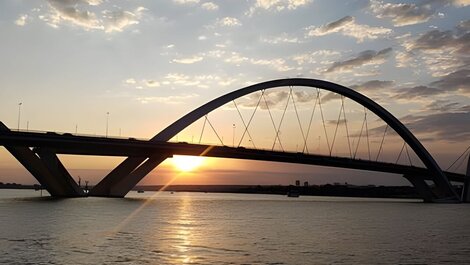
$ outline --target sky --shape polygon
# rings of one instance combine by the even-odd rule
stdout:
[[[418,138],[445,170],[470,144],[470,0],[385,1],[371,0],[336,1],[330,0],[262,0],[230,1],[180,0],[164,1],[57,0],[39,1],[5,0],[0,2],[0,30],[2,37],[0,48],[0,120],[12,129],[66,132],[94,135],[105,135],[148,139],[185,114],[216,97],[245,86],[268,80],[293,77],[313,78],[331,81],[351,88],[373,99],[401,120]],[[143,180],[142,184],[164,184],[176,174],[180,174],[176,184],[287,184],[299,179],[313,183],[342,182],[365,184],[407,184],[402,178],[392,175],[308,166],[223,159],[209,159],[195,171],[181,174],[168,160]],[[297,119],[292,100],[286,114],[286,121],[282,126],[280,139],[287,150],[313,152],[346,156],[357,151],[358,157],[367,159],[364,137],[361,142],[364,112],[359,105],[346,99],[343,113],[340,98],[323,90],[321,96],[330,142],[335,129],[339,127],[336,147],[330,148],[322,129],[322,122],[317,110],[312,131],[304,142],[298,123],[307,131],[308,116],[319,95],[315,89],[293,88],[292,95],[303,118]],[[290,93],[288,88],[267,91],[253,122],[245,136],[243,123],[247,123],[262,96],[258,92],[237,101],[242,121],[233,102],[211,113],[208,120],[216,129],[204,127],[204,118],[179,134],[173,141],[217,143],[216,130],[225,145],[251,146],[256,142],[258,148],[282,148],[273,135],[268,109],[275,114],[274,123],[278,125]],[[74,177],[82,176],[94,184],[124,158],[59,156]],[[407,160],[419,164],[413,154],[407,159],[400,139],[392,133],[382,149],[378,146],[385,127],[377,117],[369,114],[373,153],[386,161]],[[0,182],[32,183],[36,181],[2,146],[0,152]],[[353,143],[347,142],[348,124]],[[456,171],[463,172],[466,166],[460,166]]]

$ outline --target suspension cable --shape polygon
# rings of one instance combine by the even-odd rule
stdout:
[[[376,159],[377,162],[379,157],[379,156],[382,150],[382,148],[384,141],[386,133],[388,128],[388,123],[385,128],[383,136],[379,149]]]
[[[359,136],[358,143],[357,141],[356,150],[355,148],[353,159],[355,159],[357,154],[360,143],[360,142],[362,135],[365,124],[365,119],[364,119],[362,124],[361,129]]]
[[[247,126],[243,117],[239,109],[237,104],[236,104],[235,100],[232,100],[235,106],[240,117],[245,128],[249,138],[251,141],[252,142],[253,142],[253,138],[252,138],[250,133],[247,128]],[[238,146],[239,148],[239,145]]]
[[[201,142],[204,131],[207,119],[207,115],[205,115],[205,117],[203,125],[201,132],[201,134],[199,140],[199,144],[201,144]]]
[[[395,162],[395,164],[398,164],[398,162],[405,147],[406,143],[406,141],[404,141],[403,145]]]
[[[244,136],[248,130],[248,128],[250,125],[254,116],[261,101],[262,97],[263,93],[264,95],[265,90],[262,90],[261,95],[253,112],[251,116],[245,129],[244,133],[243,133],[239,143],[238,146],[240,146],[244,138]],[[256,149],[256,147],[252,138],[251,139],[251,143],[252,143],[254,148]]]
[[[350,141],[349,132],[347,124],[346,112],[345,111],[344,97],[345,96],[341,95],[342,105],[343,111],[343,115],[345,122],[346,133],[348,142],[348,146],[351,159],[352,158],[352,154]]]
[[[407,145],[405,145],[405,149],[410,165],[411,166],[413,166],[413,164],[410,156],[408,150]]]
[[[310,118],[309,125],[307,130],[306,139],[308,139],[309,134],[311,127],[311,126],[313,119],[316,107],[318,100],[318,96],[315,101],[314,105]],[[307,140],[305,140],[303,149],[302,150],[303,153],[305,150],[305,148],[307,144]],[[307,152],[308,154],[308,151]]]
[[[367,113],[367,109],[364,107],[365,122],[366,130],[367,145],[368,149],[368,155],[370,161],[371,159],[370,145],[369,140],[368,128]]]
[[[328,150],[330,150],[330,146],[327,132],[326,127],[325,121],[322,109],[321,102],[321,98],[320,89],[317,88],[317,91],[319,100],[319,104],[321,116],[324,129],[326,140],[327,140]],[[330,155],[331,157],[331,153],[330,151]]]
[[[276,142],[276,138],[279,139],[280,128],[282,123],[285,116],[286,111],[288,107],[290,99],[290,94],[289,92],[285,108],[284,109],[283,113],[281,117],[281,120],[280,120],[278,128],[277,128],[275,140],[273,144],[272,150],[274,150],[274,149]]]
[[[292,95],[292,100],[294,108],[297,118],[301,132],[304,142],[305,142],[308,140],[305,138],[305,134],[304,134],[300,119],[298,113],[295,102],[294,97],[294,95],[292,93],[292,87],[290,88],[290,92]],[[308,147],[307,149],[305,145],[304,147],[306,148],[307,154],[308,152]]]
[[[470,146],[468,146],[466,150],[450,165],[446,170],[447,171],[461,158],[465,155],[466,152],[470,150]]]
[[[263,95],[263,99],[269,114],[273,127],[276,133],[276,127],[273,117],[271,113],[266,99],[264,93]],[[279,144],[280,146],[282,151],[284,151],[284,149],[280,140],[278,136],[276,139],[275,137],[275,142],[277,138],[278,142],[279,140]],[[276,135],[277,137],[277,134]]]
[[[329,150],[330,152],[330,157],[332,154],[332,150],[333,150],[336,137],[338,128],[339,126],[341,115],[341,113],[343,109],[343,105],[341,105],[340,108],[337,121],[336,128],[335,128],[333,140],[331,145],[331,149]]]
[[[224,145],[223,142],[213,126],[208,118],[208,115],[205,115],[205,117],[208,123],[216,135],[220,142],[221,142],[222,146]]]

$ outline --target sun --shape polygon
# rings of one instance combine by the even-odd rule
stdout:
[[[204,157],[196,156],[195,156],[174,155],[172,159],[172,162],[175,167],[180,171],[185,172],[189,172],[195,169],[201,165],[204,162],[205,158]]]

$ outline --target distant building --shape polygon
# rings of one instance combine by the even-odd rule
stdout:
[[[309,185],[308,181],[305,181],[304,183],[304,187],[308,187]]]
[[[300,186],[300,180],[296,180],[295,183],[296,186]]]

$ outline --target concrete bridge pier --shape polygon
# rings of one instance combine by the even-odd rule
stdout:
[[[45,189],[49,192],[51,196],[58,197],[78,197],[85,196],[84,192],[77,184],[70,175],[57,157],[56,154],[50,151],[43,150],[40,157],[28,147],[18,146],[7,146],[9,145],[3,147],[5,147],[36,179],[44,189]],[[0,122],[0,131],[11,131],[4,124]]]
[[[403,177],[405,178],[413,185],[417,192],[423,200],[425,202],[435,202],[435,198],[434,194],[429,186],[425,181],[424,178],[416,176],[410,175],[404,175]]]
[[[136,165],[130,160],[123,163],[107,176],[90,191],[90,196],[107,197],[123,197],[138,184],[138,182],[142,179],[169,156],[168,154],[156,154],[149,157],[145,162],[137,164],[133,169],[131,165]]]
[[[469,154],[468,160],[466,174],[466,178],[464,182],[462,196],[462,202],[464,202],[469,203],[470,201],[470,156]]]

